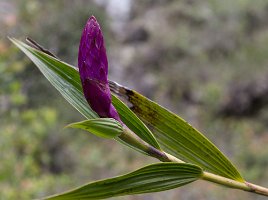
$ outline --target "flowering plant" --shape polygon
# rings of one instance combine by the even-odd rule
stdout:
[[[43,199],[102,199],[117,196],[155,192],[171,189],[199,180],[208,181],[232,188],[268,196],[268,189],[245,181],[236,168],[217,147],[202,134],[181,118],[135,91],[108,80],[108,63],[102,31],[95,17],[91,17],[87,22],[82,34],[79,50],[78,61],[79,73],[76,68],[61,61],[51,53],[45,50],[33,40],[27,39],[31,46],[15,39],[11,39],[36,65],[44,75],[66,100],[84,116],[87,120],[67,125],[70,127],[82,129],[101,137],[114,139],[148,156],[156,158],[162,162],[149,165],[124,175],[90,183],[70,191],[45,198]],[[121,100],[128,101],[131,107],[126,106]],[[149,125],[150,129],[145,125]]]

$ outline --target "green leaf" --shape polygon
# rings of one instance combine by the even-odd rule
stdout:
[[[164,150],[177,157],[187,162],[199,165],[205,170],[228,178],[243,182],[243,179],[236,168],[232,164],[215,145],[211,142],[202,134],[180,117],[145,97],[133,90],[128,89],[118,85],[112,87],[112,92],[116,93],[128,100],[131,105],[131,109],[152,129],[154,134],[162,146]]]
[[[35,49],[20,41],[15,39],[9,39],[18,47],[30,58],[49,81],[62,95],[65,99],[85,117],[88,119],[94,119],[99,117],[89,106],[84,97],[82,90],[79,74],[76,68],[65,63],[40,51]],[[122,121],[134,132],[141,138],[149,144],[159,149],[159,145],[157,141],[153,135],[150,131],[138,117],[125,105],[120,101],[117,97],[113,96],[113,102],[118,110],[119,114],[122,118]],[[119,138],[117,140],[122,142]]]
[[[83,95],[80,79],[79,75],[75,69],[69,65],[50,56],[35,49],[18,40],[14,39],[10,39],[13,43],[23,51],[33,62],[39,69],[42,73],[49,81],[61,94],[65,99],[85,117],[88,119],[98,118],[98,116],[88,105]]]
[[[121,124],[119,122],[112,118],[99,118],[95,119],[87,120],[70,124],[65,127],[69,127],[76,128],[80,129],[85,130],[100,137],[105,138],[114,138],[118,136],[123,132],[123,128]]]
[[[192,182],[199,179],[202,175],[202,169],[194,165],[182,163],[157,163],[142,168],[130,173],[120,176],[104,180],[93,182],[68,192],[50,197],[45,198],[51,200],[76,200],[101,199],[118,196],[147,193],[156,192],[172,189]]]

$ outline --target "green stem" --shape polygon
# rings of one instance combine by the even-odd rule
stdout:
[[[128,127],[124,126],[123,128],[123,132],[119,137],[120,139],[134,147],[142,151],[148,155],[158,159],[161,161],[165,162],[169,162],[169,160],[165,153],[153,147],[141,139],[131,131]]]
[[[202,179],[222,185],[232,188],[242,190],[249,192],[255,193],[261,195],[268,196],[268,188],[263,187],[258,185],[253,184],[245,181],[246,182],[241,182],[230,179],[220,176],[207,172],[203,172],[203,174]]]
[[[147,154],[158,159],[163,162],[174,162],[183,163],[185,162],[165,152],[155,148],[145,142],[133,133],[129,128],[125,127],[123,133],[118,137],[122,140],[141,150]],[[204,171],[202,176],[201,179],[212,182],[218,184],[226,186],[230,188],[242,190],[249,192],[250,192],[261,195],[268,196],[268,188],[267,188],[250,183],[245,181],[246,182],[241,182],[227,178],[207,172]]]
[[[227,178],[217,175],[207,172],[203,172],[203,174],[202,179],[205,180],[222,185],[232,188],[234,188],[247,191],[251,191],[251,189],[243,182],[236,181],[231,179]]]
[[[218,184],[222,185],[235,189],[243,190],[249,192],[255,193],[261,195],[268,196],[268,188],[267,188],[260,186],[247,182],[241,182],[237,181],[227,178],[204,171],[202,177],[202,179],[208,181]],[[178,163],[184,162],[179,159],[171,155],[166,153],[166,154],[168,158],[171,162],[180,162]]]

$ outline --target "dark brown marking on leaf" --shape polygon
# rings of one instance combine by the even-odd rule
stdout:
[[[128,100],[131,102],[132,106],[130,109],[136,114],[144,120],[153,125],[157,124],[159,122],[158,117],[158,112],[153,109],[153,107],[149,106],[148,105],[148,104],[143,101],[140,101],[140,97],[141,98],[135,91],[127,89],[125,89],[126,93],[127,97],[128,95]]]
[[[131,89],[124,88],[125,90],[125,94],[129,97],[134,95],[134,91],[130,90]]]
[[[32,39],[28,37],[26,39],[27,42],[31,47],[40,51],[53,57],[58,59],[58,57],[56,56],[48,50],[43,47],[35,41]]]

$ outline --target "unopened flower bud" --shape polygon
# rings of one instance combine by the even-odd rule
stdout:
[[[78,60],[78,65],[79,69],[80,77],[82,84],[84,95],[87,101],[93,110],[101,117],[113,118],[121,122],[120,118],[116,110],[112,104],[111,99],[111,94],[108,82],[108,63],[104,41],[102,32],[96,18],[93,16],[88,19],[88,20],[85,26],[81,37],[79,49]]]

